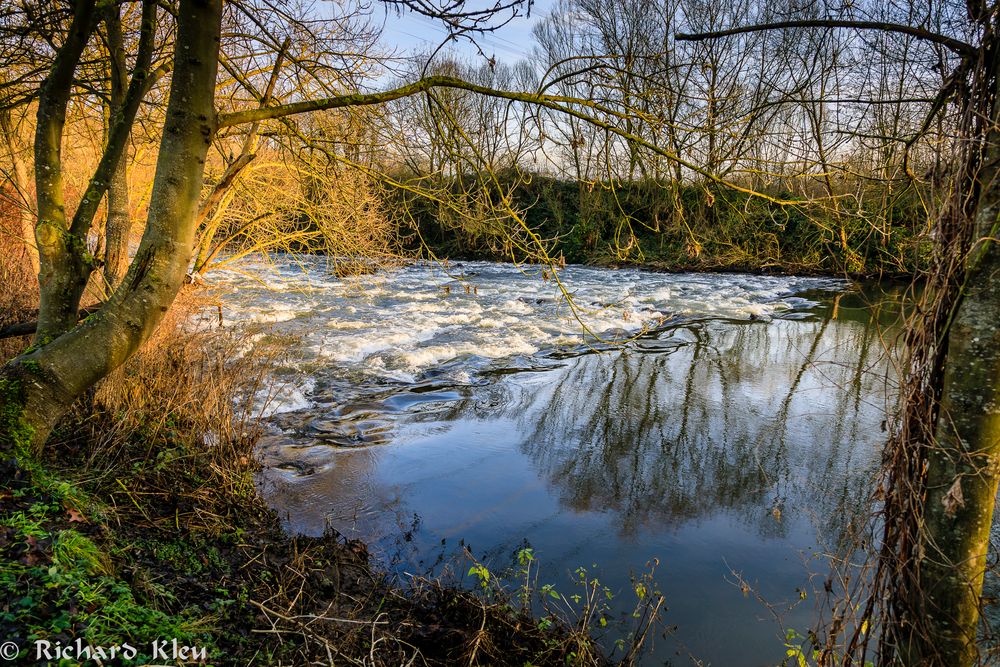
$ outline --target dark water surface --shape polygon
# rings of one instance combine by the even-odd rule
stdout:
[[[537,277],[513,278],[497,265],[480,265],[470,281],[481,289],[441,306],[439,319],[461,314],[479,302],[481,320],[446,324],[429,332],[398,316],[412,303],[405,289],[360,290],[356,296],[329,286],[281,290],[279,331],[302,338],[300,361],[285,370],[293,391],[271,417],[272,432],[265,440],[262,486],[293,532],[320,534],[328,527],[369,542],[385,564],[403,573],[467,572],[468,562],[455,559],[461,542],[496,572],[510,566],[516,550],[530,544],[542,569],[539,581],[571,594],[573,571],[582,565],[618,594],[611,604],[621,614],[633,609],[629,575],[658,558],[657,581],[666,598],[669,637],[658,637],[648,664],[773,665],[784,659],[784,628],[805,632],[814,621],[828,554],[865,501],[882,440],[887,396],[886,347],[892,343],[893,297],[874,287],[861,289],[843,282],[722,276],[676,277],[579,269],[575,277],[607,303],[606,289],[638,315],[622,314],[623,330],[647,332],[625,346],[595,351],[569,339],[573,328],[536,309],[521,313],[508,327],[523,340],[505,353],[503,327],[484,340],[469,334],[508,303],[529,301],[505,292],[537,284]],[[381,306],[388,329],[410,330],[412,340],[407,363],[392,345],[364,347],[374,338],[361,329]],[[233,304],[259,303],[275,295],[244,286],[226,298]],[[699,310],[697,300],[717,301],[737,288],[743,291],[723,305]],[[700,286],[687,304],[676,306],[686,279]],[[341,360],[317,353],[325,345],[352,351]],[[420,356],[423,350],[461,344],[461,352]],[[362,324],[337,325],[352,307]],[[530,323],[546,335],[533,338],[524,332]],[[501,350],[493,354],[475,354],[476,348]],[[329,328],[343,338],[329,342]]]

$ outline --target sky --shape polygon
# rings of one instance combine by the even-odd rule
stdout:
[[[385,21],[382,39],[382,44],[402,53],[433,50],[445,39],[448,33],[442,23],[409,11],[399,14],[395,9],[379,4],[376,10],[376,19]],[[534,43],[532,35],[532,26],[551,11],[555,0],[535,0],[530,17],[518,17],[492,33],[477,36],[476,40],[485,55],[510,64],[530,56]],[[452,49],[453,54],[474,58],[478,56],[476,48],[463,38]]]

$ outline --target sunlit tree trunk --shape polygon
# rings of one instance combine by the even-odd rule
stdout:
[[[0,450],[24,454],[38,452],[49,432],[77,397],[129,357],[150,336],[175,297],[183,281],[193,245],[194,226],[207,152],[215,132],[214,89],[217,70],[222,0],[180,0],[173,76],[145,231],[131,266],[120,286],[99,313],[51,341],[12,360],[0,370]],[[51,224],[45,218],[62,214],[62,194],[60,182],[39,178],[39,202],[44,214],[42,226]],[[41,150],[56,151],[61,137],[61,121],[40,132]],[[56,238],[46,238],[47,252],[66,241]],[[59,279],[63,267],[50,262],[49,270]],[[38,234],[61,237],[59,228]],[[58,168],[58,152],[50,162]],[[72,78],[72,67],[65,75]]]
[[[107,216],[105,236],[104,278],[111,290],[118,286],[128,267],[128,239],[130,228],[130,204],[128,188],[128,160],[127,146],[110,179],[107,194]],[[126,66],[126,58],[119,7],[114,4],[106,9],[107,41],[111,67],[110,105],[111,117],[121,112],[124,105],[128,81]]]
[[[109,288],[115,288],[120,282],[128,267],[128,246],[130,225],[130,200],[128,190],[128,178],[127,159],[123,156],[113,174],[109,185],[107,197],[108,209],[105,237],[105,251],[104,276]]]
[[[21,148],[17,131],[12,120],[10,109],[1,109],[0,114],[0,127],[11,162],[11,177],[17,198],[20,200],[17,205],[20,224],[20,232],[33,271],[36,275],[39,270],[39,261],[38,254],[34,239],[35,216],[29,204],[28,194],[29,178],[29,172],[21,153]]]
[[[99,17],[95,0],[79,0],[74,7],[73,18],[64,43],[58,50],[51,70],[39,92],[34,154],[38,221],[35,232],[40,262],[39,285],[39,319],[34,341],[35,346],[44,345],[71,329],[77,322],[81,297],[97,262],[88,248],[88,235],[97,210],[104,198],[113,174],[124,152],[130,131],[148,82],[156,32],[156,3],[152,0],[143,0],[140,35],[132,77],[123,104],[111,118],[104,152],[71,219],[66,212],[61,148],[67,108],[74,84],[74,77],[84,49],[92,35]]]
[[[38,219],[35,234],[40,262],[39,285],[40,291],[39,322],[35,339],[36,343],[50,340],[73,326],[77,319],[79,302],[92,268],[92,263],[86,252],[86,239],[72,233],[66,212],[61,150],[67,109],[77,64],[94,28],[95,0],[83,0],[76,5],[72,22],[64,44],[59,51],[51,71],[40,91],[34,149],[37,210]]]

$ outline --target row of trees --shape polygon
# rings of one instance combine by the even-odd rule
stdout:
[[[927,231],[926,198],[943,179],[954,130],[954,115],[927,112],[959,57],[944,40],[927,40],[917,31],[845,31],[826,25],[801,25],[784,30],[733,34],[707,41],[677,40],[676,33],[710,31],[740,23],[833,20],[904,26],[918,22],[936,34],[960,34],[967,28],[961,6],[947,3],[766,3],[749,0],[562,0],[536,26],[532,57],[515,64],[417,59],[403,83],[428,73],[456,77],[489,88],[537,91],[565,101],[556,109],[453,90],[399,101],[391,111],[386,142],[397,148],[383,168],[399,170],[424,184],[466,176],[462,194],[476,204],[466,208],[467,227],[481,233],[484,205],[502,220],[504,198],[540,174],[577,187],[570,223],[551,232],[556,237],[576,225],[584,247],[606,239],[620,252],[638,236],[682,231],[688,252],[697,255],[721,217],[736,217],[760,234],[774,233],[781,225],[754,225],[736,203],[711,210],[718,191],[736,186],[784,204],[803,201],[826,254],[839,253],[837,263],[823,268],[867,270],[865,246],[881,249],[883,266],[908,271],[921,264],[920,235]],[[637,183],[646,184],[645,216],[615,201]],[[540,196],[537,189],[516,201],[521,212]],[[696,204],[683,192],[695,186],[709,195]],[[482,193],[495,179],[481,173],[502,174],[491,196]]]
[[[859,176],[904,182],[902,137],[916,133],[956,57],[943,43],[926,46],[918,36],[898,33],[861,34],[832,29],[800,27],[778,32],[742,33],[704,42],[676,39],[677,33],[710,31],[737,24],[838,17],[890,24],[909,21],[918,10],[882,3],[836,5],[763,3],[750,0],[666,0],[660,4],[631,0],[562,0],[535,26],[533,55],[513,65],[491,61],[480,64],[438,58],[428,66],[420,57],[406,81],[427,73],[454,76],[492,88],[539,91],[576,100],[576,109],[610,127],[521,104],[509,104],[464,93],[436,94],[436,105],[416,98],[400,104],[395,120],[401,140],[398,159],[417,173],[436,173],[448,167],[465,171],[472,152],[494,171],[517,166],[558,174],[576,181],[647,178],[670,181],[729,178],[755,187],[830,196],[852,191]],[[940,166],[947,119],[943,116],[906,151],[910,168],[922,177]],[[948,3],[928,3],[922,22],[947,33],[957,22]],[[449,116],[466,130],[463,142],[455,142]]]
[[[454,88],[403,97],[376,111],[359,108],[223,130],[209,154],[206,174],[213,189],[199,210],[199,243],[194,270],[200,276],[234,241],[245,251],[312,246],[345,253],[389,253],[393,239],[415,226],[427,237],[447,235],[466,240],[451,250],[521,257],[544,255],[518,232],[526,224],[548,240],[545,249],[580,262],[600,255],[641,262],[644,250],[672,243],[676,252],[665,259],[732,252],[738,265],[778,264],[871,273],[911,271],[925,262],[926,201],[933,183],[943,177],[953,122],[942,112],[923,128],[925,113],[956,57],[946,45],[903,33],[859,33],[823,27],[734,35],[704,43],[676,40],[676,31],[716,28],[736,21],[827,16],[905,23],[911,13],[943,33],[961,23],[947,3],[908,8],[886,6],[784,7],[748,0],[670,0],[657,4],[622,0],[562,0],[536,27],[532,57],[517,63],[457,61],[437,52],[413,59],[395,84],[402,87],[428,76],[456,78],[491,90],[533,92],[560,101],[556,108]],[[218,86],[219,110],[360,90],[366,81],[384,80],[388,71],[367,16],[356,9],[329,18],[311,7],[280,8],[261,1],[228,11]],[[97,39],[86,47],[68,106],[67,187],[80,193],[128,91],[126,72],[142,35],[140,7],[128,4],[97,18]],[[143,95],[116,171],[109,176],[107,206],[96,210],[90,250],[102,265],[105,294],[125,271],[130,221],[143,213],[152,182],[157,126],[165,110],[171,36],[161,28],[151,45]],[[38,9],[22,7],[4,15],[11,69],[0,84],[7,198],[21,211],[20,232],[31,255],[34,205],[30,152],[34,97],[46,64],[30,53],[52,54],[47,45],[67,21],[54,2],[42,18]],[[747,193],[766,194],[774,205],[749,209],[746,197],[727,199],[722,181]],[[346,202],[356,223],[345,230],[324,213],[332,202]],[[808,235],[788,230],[788,203],[796,204]],[[795,253],[766,252],[799,238]],[[553,187],[530,187],[536,176],[556,181]],[[351,186],[336,192],[349,170]],[[295,192],[297,203],[274,201]]]

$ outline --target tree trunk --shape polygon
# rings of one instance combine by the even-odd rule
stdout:
[[[107,217],[105,234],[104,276],[110,291],[118,286],[128,267],[128,239],[130,228],[130,205],[128,187],[128,154],[127,145],[110,179],[107,194]],[[110,117],[113,118],[123,110],[128,86],[127,68],[119,6],[113,3],[106,11],[105,21],[111,73]]]
[[[86,239],[70,233],[65,206],[61,150],[67,107],[72,89],[74,74],[82,53],[94,29],[95,0],[83,0],[75,5],[73,18],[64,45],[59,49],[51,72],[40,89],[34,148],[37,209],[38,218],[35,235],[40,262],[39,282],[40,298],[39,324],[34,341],[35,345],[47,342],[75,325],[78,305],[91,271],[91,259],[87,254]]]
[[[127,166],[128,162],[126,156],[122,156],[112,176],[107,192],[108,214],[105,235],[105,253],[104,276],[109,288],[113,290],[118,286],[125,274],[128,267],[128,244],[130,228],[130,204],[128,186]]]
[[[22,156],[16,129],[12,121],[10,109],[2,109],[0,113],[0,130],[3,134],[12,165],[12,178],[17,197],[20,200],[17,205],[19,214],[21,235],[33,272],[37,276],[39,269],[39,258],[34,238],[35,220],[35,215],[29,204],[28,193],[29,174]]]
[[[119,289],[98,313],[46,344],[7,363],[0,372],[0,449],[24,455],[37,455],[53,426],[81,394],[126,360],[147,340],[172,302],[182,284],[193,246],[194,226],[206,155],[216,129],[214,94],[221,24],[221,0],[180,0],[174,59],[174,72],[145,231],[135,257]],[[52,137],[53,145],[58,145],[59,135]]]
[[[972,176],[966,188],[958,187],[954,196],[965,202],[973,202],[967,224],[973,226],[973,247],[968,254],[958,309],[948,330],[947,348],[935,442],[927,458],[926,496],[916,585],[923,607],[911,645],[909,664],[963,667],[975,664],[979,656],[976,640],[981,594],[1000,470],[1000,265],[1000,186],[996,183],[1000,172],[1000,108],[997,104],[1000,69],[995,25],[991,20],[984,45],[980,74],[985,80],[983,99],[972,101],[970,117],[982,124],[981,144],[975,144],[966,171]]]
[[[82,54],[93,33],[98,17],[95,0],[79,0],[74,7],[73,19],[64,44],[59,48],[51,70],[39,92],[35,144],[35,168],[38,221],[35,234],[40,258],[39,289],[39,323],[34,340],[35,346],[42,346],[73,328],[77,322],[81,297],[96,263],[88,248],[87,241],[93,219],[125,150],[130,130],[149,81],[150,65],[155,46],[157,7],[155,0],[143,0],[140,34],[132,77],[121,108],[110,120],[105,149],[70,222],[65,208],[61,148],[67,107],[74,84],[74,76]]]
[[[918,580],[924,603],[928,637],[917,639],[923,644],[917,664],[966,666],[974,664],[977,657],[976,637],[981,593],[998,482],[1000,445],[1000,314],[1000,249],[995,242],[986,242],[969,277],[967,290],[950,331],[942,400],[935,449],[929,454],[925,523]],[[992,217],[990,227],[996,226],[997,208],[982,213]]]

